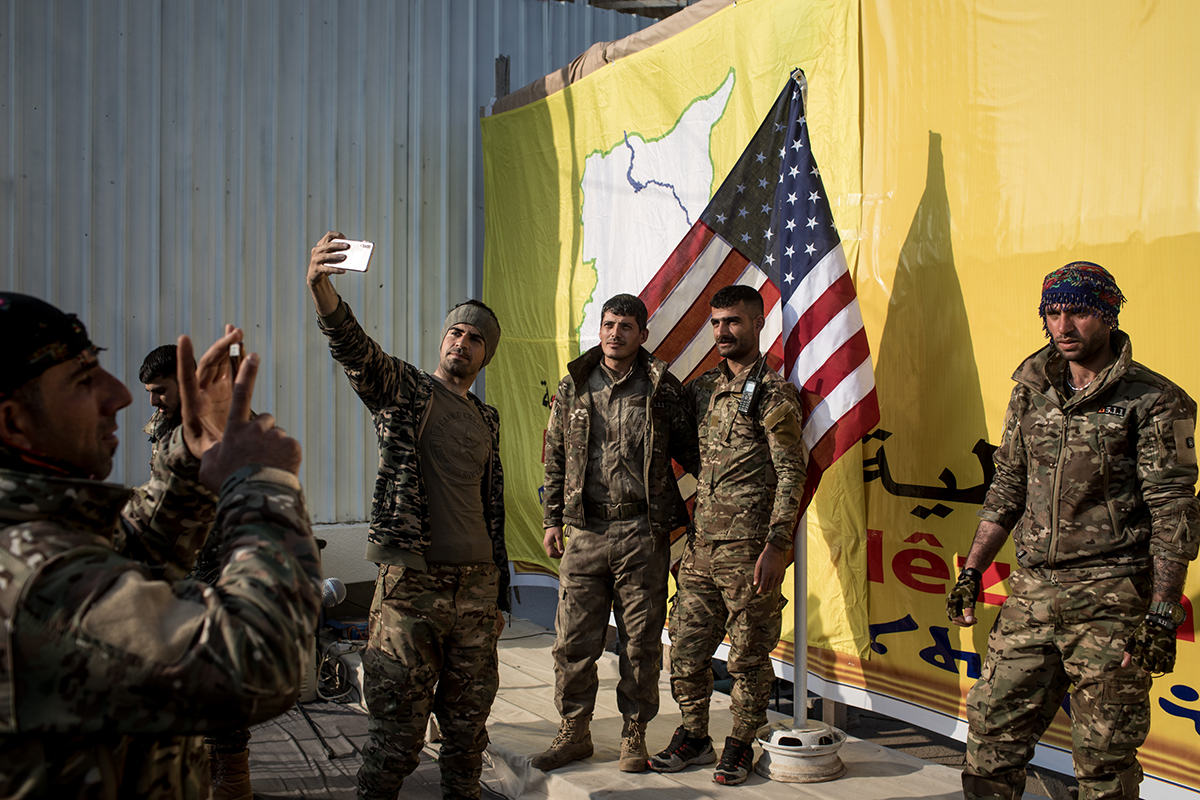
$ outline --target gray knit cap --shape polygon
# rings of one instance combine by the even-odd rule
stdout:
[[[485,340],[485,355],[482,366],[486,367],[492,359],[496,351],[501,335],[500,325],[493,313],[485,307],[472,302],[464,302],[451,310],[445,319],[440,341],[443,341],[451,326],[461,323],[472,325],[478,330]]]

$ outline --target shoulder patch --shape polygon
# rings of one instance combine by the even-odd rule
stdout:
[[[789,402],[781,402],[769,411],[763,419],[763,426],[773,434],[782,446],[791,448],[802,438],[802,427],[796,410]]]
[[[1178,461],[1182,464],[1197,464],[1197,457],[1195,446],[1195,424],[1193,419],[1177,419],[1172,423]]]

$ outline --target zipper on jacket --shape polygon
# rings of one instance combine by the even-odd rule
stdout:
[[[1102,433],[1097,431],[1098,439],[1102,460],[1102,482],[1105,504],[1109,514],[1113,536],[1118,537],[1121,532],[1111,494],[1110,485],[1111,471],[1109,457]]]
[[[1062,411],[1062,424],[1059,447],[1056,459],[1051,502],[1051,522],[1050,541],[1047,550],[1046,560],[1047,566],[1053,568],[1056,564],[1056,551],[1059,522],[1059,511],[1063,464],[1065,457],[1065,448],[1070,421],[1070,416],[1066,411]]]
[[[645,402],[645,424],[643,432],[643,485],[647,500],[648,508],[651,494],[650,473],[650,468],[653,455],[654,429],[653,408],[654,398],[657,392],[657,387],[651,377],[651,386]],[[652,533],[654,526],[648,513],[647,517]]]

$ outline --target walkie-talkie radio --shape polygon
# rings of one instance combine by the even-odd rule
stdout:
[[[738,406],[738,412],[745,415],[751,415],[758,400],[760,380],[766,363],[765,355],[758,365],[758,369],[745,380]]]

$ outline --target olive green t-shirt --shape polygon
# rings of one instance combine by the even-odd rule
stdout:
[[[485,421],[472,401],[449,390],[435,378],[429,413],[419,439],[421,467],[430,511],[431,543],[425,557],[426,563],[449,565],[492,563],[493,553],[484,515],[482,483],[491,457],[491,436]]]

